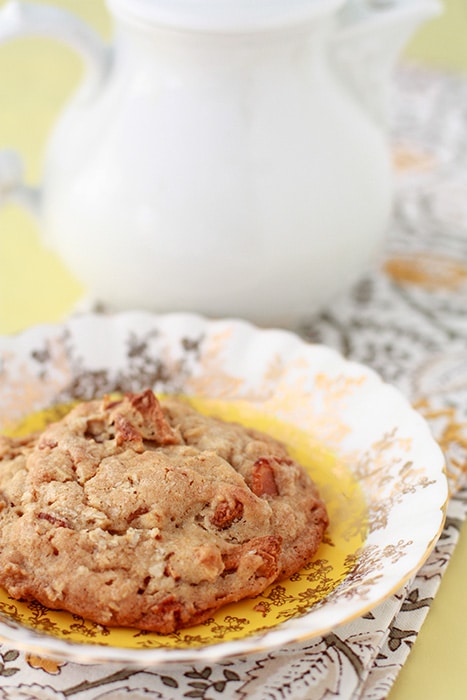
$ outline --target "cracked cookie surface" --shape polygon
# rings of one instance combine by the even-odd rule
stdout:
[[[66,610],[107,626],[129,626],[165,634],[205,620],[222,605],[261,593],[271,582],[295,573],[317,550],[328,522],[325,507],[305,469],[292,460],[283,444],[258,431],[202,415],[181,399],[167,398],[159,401],[150,390],[115,400],[108,398],[80,404],[65,417],[39,433],[26,438],[0,437],[0,584],[15,598],[35,599],[49,607]]]

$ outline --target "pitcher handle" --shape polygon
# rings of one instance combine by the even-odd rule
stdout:
[[[0,152],[0,207],[9,202],[17,202],[36,216],[39,211],[40,192],[38,188],[31,187],[25,184],[23,178],[23,168],[20,155],[15,150],[3,149]]]
[[[82,59],[86,67],[85,78],[76,97],[81,101],[92,99],[108,73],[111,55],[110,48],[102,40],[86,23],[70,12],[56,7],[44,5],[39,6],[20,0],[11,0],[0,11],[0,44],[15,38],[26,36],[43,36],[52,38],[74,49]],[[38,213],[40,195],[39,190],[27,186],[23,181],[21,158],[15,151],[5,149],[0,151],[0,206],[9,201],[17,201],[34,213]]]

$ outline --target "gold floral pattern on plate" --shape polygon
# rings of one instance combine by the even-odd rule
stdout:
[[[88,314],[58,326],[37,327],[13,338],[2,338],[0,345],[0,429],[7,431],[35,412],[52,411],[55,405],[98,396],[108,392],[135,391],[149,386],[160,393],[183,393],[204,410],[278,434],[310,469],[331,511],[331,530],[316,558],[288,581],[277,583],[256,598],[225,607],[204,624],[163,637],[133,630],[107,629],[75,616],[47,609],[35,602],[27,604],[0,595],[0,637],[30,652],[83,662],[116,661],[146,666],[162,662],[224,658],[280,646],[300,639],[315,637],[364,613],[398,589],[427,558],[443,525],[447,491],[443,457],[426,424],[397,390],[386,384],[369,368],[347,361],[328,347],[308,344],[291,333],[275,329],[261,330],[241,321],[223,320],[211,321],[192,314],[153,315],[142,311],[105,316]]]

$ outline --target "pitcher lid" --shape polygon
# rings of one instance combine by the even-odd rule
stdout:
[[[136,0],[107,0],[110,12],[125,20],[139,23],[154,24],[174,29],[221,32],[243,32],[276,29],[299,24],[316,16],[332,13],[344,4],[345,0]]]

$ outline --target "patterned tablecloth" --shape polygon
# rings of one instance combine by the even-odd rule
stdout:
[[[317,700],[334,697],[344,700],[381,700],[386,697],[426,616],[458,538],[460,526],[467,511],[467,81],[459,77],[438,75],[407,67],[401,71],[394,89],[392,134],[397,176],[397,194],[390,234],[380,265],[326,310],[303,325],[300,331],[306,339],[334,346],[346,356],[369,365],[407,394],[429,423],[446,456],[451,493],[445,528],[429,560],[405,587],[367,615],[318,639],[267,653],[210,664],[167,666],[141,670],[108,665],[82,666],[26,655],[7,645],[0,646],[0,700],[65,700],[129,700],[197,698],[205,700],[280,700]]]

